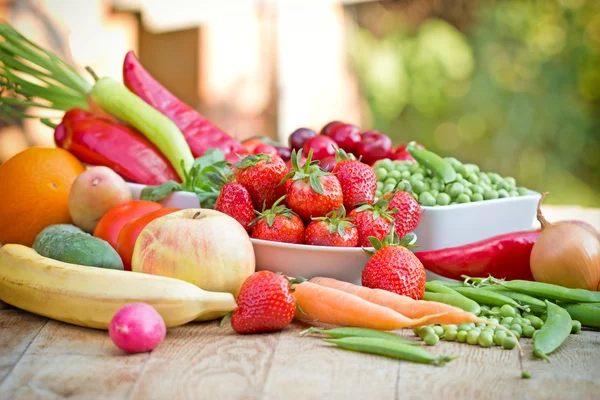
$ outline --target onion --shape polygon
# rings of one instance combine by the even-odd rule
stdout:
[[[564,221],[556,224],[551,224],[542,216],[541,205],[546,194],[544,193],[538,204],[537,218],[542,227],[542,231],[531,251],[530,262],[531,271],[536,281],[559,285],[570,288],[578,288],[596,291],[600,291],[600,241],[596,233],[592,230],[579,224]]]

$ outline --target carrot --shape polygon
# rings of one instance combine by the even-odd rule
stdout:
[[[421,300],[415,300],[409,297],[383,290],[364,287],[330,278],[320,277],[310,279],[311,282],[320,286],[341,291],[357,296],[362,299],[377,305],[389,308],[411,319],[417,319],[429,316],[427,320],[427,324],[457,324],[475,322],[481,322],[475,314],[465,311],[460,308],[437,302]]]
[[[434,316],[427,316],[417,319],[411,319],[389,308],[372,303],[352,294],[339,290],[315,284],[308,281],[295,285],[293,293],[297,303],[296,319],[335,325],[368,328],[379,330],[394,330],[422,325]]]

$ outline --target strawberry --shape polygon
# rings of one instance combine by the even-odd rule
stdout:
[[[373,203],[377,186],[377,178],[372,168],[358,160],[352,154],[348,155],[343,149],[337,149],[336,154],[337,163],[332,172],[339,179],[342,189],[344,202],[344,206],[350,210],[358,204],[365,203]]]
[[[304,224],[300,218],[289,209],[284,206],[279,204],[285,197],[285,195],[275,202],[270,209],[265,209],[260,213],[257,212],[258,215],[252,223],[253,226],[251,235],[253,238],[272,241],[300,244],[304,243],[304,237],[305,229]]]
[[[390,202],[388,207],[390,210],[397,209],[393,216],[395,221],[395,230],[398,237],[402,238],[410,232],[414,231],[419,224],[421,219],[422,210],[418,202],[407,191],[397,191],[386,194],[382,197]]]
[[[388,201],[383,199],[378,201],[374,205],[366,204],[362,205],[350,212],[349,217],[353,219],[354,223],[357,227],[359,241],[358,245],[364,247],[370,247],[369,237],[374,237],[379,240],[383,240],[385,236],[389,233],[393,218],[392,212],[388,211]]]
[[[260,271],[254,273],[243,282],[237,300],[237,307],[231,314],[231,324],[233,329],[240,334],[262,333],[278,331],[282,330],[292,322],[296,309],[296,303],[292,293],[291,282],[282,275],[269,271]]]
[[[318,166],[318,162],[312,161],[312,150],[310,150],[306,161],[304,165],[300,168],[301,152],[296,153],[294,149],[292,153],[292,170],[288,173],[284,179],[292,179],[292,182],[287,191],[287,195],[286,204],[305,221],[309,222],[311,218],[324,216],[328,213],[339,208],[343,203],[343,195],[340,183],[335,176],[323,170]]]
[[[348,247],[354,247],[358,245],[358,231],[355,225],[352,224],[350,218],[346,218],[346,213],[343,204],[339,209],[331,212],[325,217],[314,218],[307,227],[305,233],[305,243],[310,245],[325,246]]]
[[[215,210],[222,212],[234,218],[249,232],[251,231],[251,224],[255,217],[254,208],[250,195],[244,186],[236,182],[230,182],[223,185],[215,204]]]
[[[374,237],[371,238],[371,243],[375,249],[374,253],[365,266],[362,272],[362,285],[369,288],[386,290],[391,292],[410,297],[416,300],[420,300],[424,297],[426,278],[426,272],[424,267],[415,254],[405,247],[415,238],[413,234],[408,235],[399,241],[392,223],[389,235],[384,239],[383,243],[378,239]]]
[[[235,180],[247,189],[252,200],[255,209],[260,210],[264,206],[269,209],[276,200],[285,194],[284,188],[278,185],[286,175],[287,169],[285,162],[277,154],[260,154],[247,156],[235,164]]]

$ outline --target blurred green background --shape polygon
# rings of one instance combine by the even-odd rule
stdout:
[[[350,8],[348,12],[354,22],[349,28],[351,63],[357,74],[372,127],[390,135],[395,144],[415,140],[444,156],[453,156],[464,162],[476,163],[484,170],[515,177],[518,184],[539,191],[549,191],[546,203],[600,207],[600,0],[565,0],[505,1],[468,4],[464,16],[430,15],[417,23],[404,13],[394,8],[378,7]]]

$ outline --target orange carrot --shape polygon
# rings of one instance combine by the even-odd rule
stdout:
[[[427,324],[457,324],[475,322],[481,322],[478,317],[474,314],[453,306],[437,302],[421,300],[415,300],[412,298],[387,291],[378,289],[372,289],[360,286],[330,278],[320,277],[310,279],[310,282],[314,283],[320,286],[345,292],[359,297],[362,299],[377,305],[389,308],[411,319],[417,319],[430,316],[427,320]]]
[[[372,303],[352,294],[339,290],[315,284],[308,280],[294,286],[294,296],[297,302],[296,318],[300,320],[318,322],[335,325],[368,328],[379,330],[393,330],[418,326],[423,324],[435,316],[427,316],[417,319],[411,319],[389,308]]]

